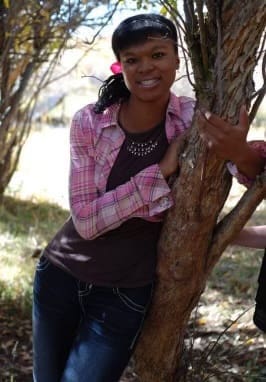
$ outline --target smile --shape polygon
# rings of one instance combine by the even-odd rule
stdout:
[[[158,84],[159,83],[159,79],[157,78],[155,79],[150,79],[146,80],[138,81],[138,84],[142,86],[143,87],[148,87],[146,88],[152,87]]]

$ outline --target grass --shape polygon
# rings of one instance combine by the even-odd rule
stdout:
[[[51,204],[45,201],[33,202],[29,200],[21,200],[7,196],[6,195],[0,208],[0,249],[1,253],[0,262],[1,273],[0,278],[0,302],[12,303],[15,302],[23,310],[27,310],[31,308],[32,282],[36,259],[35,255],[38,254],[52,236],[64,221],[68,215],[67,211],[55,204]]]
[[[194,322],[193,368],[188,371],[188,382],[223,382],[240,381],[251,382],[266,381],[264,364],[266,359],[266,354],[263,337],[255,328],[252,323],[252,316],[257,277],[261,259],[262,251],[249,250],[238,247],[229,247],[217,265],[208,281],[207,287],[198,306],[197,317]],[[41,200],[21,200],[15,197],[5,196],[0,211],[0,245],[1,249],[0,266],[0,304],[2,311],[0,315],[0,331],[2,318],[5,329],[8,317],[15,317],[13,327],[6,329],[1,339],[7,353],[3,369],[0,373],[0,382],[21,381],[30,381],[31,370],[30,317],[33,275],[36,262],[41,251],[68,216],[68,212],[58,205]],[[265,220],[265,211],[258,210],[252,219],[252,224],[263,224]],[[24,328],[24,335],[17,333],[17,327]],[[251,308],[243,317],[237,319],[244,310]],[[211,347],[213,349],[206,358]]]
[[[32,382],[32,376],[31,312],[32,290],[33,278],[35,266],[41,251],[67,217],[68,212],[56,204],[41,200],[22,200],[15,197],[5,196],[0,207],[0,309],[0,382]]]

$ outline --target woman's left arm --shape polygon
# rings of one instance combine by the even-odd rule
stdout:
[[[262,172],[265,166],[266,152],[266,142],[261,141],[261,143],[254,147],[247,142],[247,135],[249,128],[249,119],[245,107],[241,107],[239,118],[239,123],[236,125],[232,125],[216,115],[209,112],[198,112],[199,116],[199,125],[201,138],[206,142],[210,150],[214,151],[216,155],[225,160],[229,160],[235,164],[239,172],[251,181],[255,179],[256,176]]]

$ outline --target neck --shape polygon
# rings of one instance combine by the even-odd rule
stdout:
[[[152,128],[157,124],[161,122],[165,117],[166,110],[168,103],[169,98],[163,102],[161,100],[158,103],[154,102],[140,102],[136,99],[130,97],[128,101],[122,104],[119,117],[119,120],[125,130],[129,132],[142,132],[147,131]]]

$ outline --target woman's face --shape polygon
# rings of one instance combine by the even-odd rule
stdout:
[[[144,43],[133,45],[121,51],[120,56],[122,71],[125,83],[131,94],[131,98],[136,98],[140,101],[145,102],[151,102],[160,101],[164,102],[168,100],[170,88],[175,80],[175,74],[179,64],[179,59],[172,40],[160,37],[151,37],[144,42]]]

